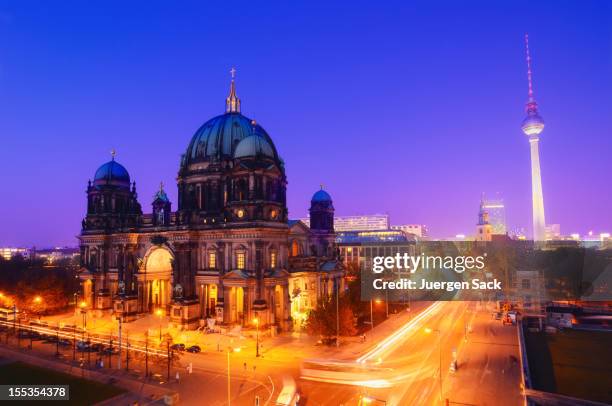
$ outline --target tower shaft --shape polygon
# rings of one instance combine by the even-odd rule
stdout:
[[[533,229],[533,233],[534,241],[543,241],[545,238],[545,216],[544,209],[542,185],[539,155],[539,138],[534,137],[529,140],[530,144],[531,160],[532,201]]]

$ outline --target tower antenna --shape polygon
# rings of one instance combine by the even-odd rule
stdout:
[[[528,33],[525,34],[526,57],[527,65],[528,87],[528,99],[529,103],[534,101],[533,92],[532,79],[531,60],[529,48],[529,40]]]

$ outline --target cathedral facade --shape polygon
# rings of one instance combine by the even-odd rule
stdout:
[[[178,194],[177,210],[173,211],[172,205],[161,184],[151,203],[151,214],[144,214],[137,195],[136,186],[126,169],[113,158],[98,169],[87,187],[87,211],[80,234],[82,299],[99,315],[111,313],[127,321],[155,312],[167,314],[173,324],[187,328],[196,327],[208,318],[227,325],[249,325],[256,319],[260,325],[273,325],[285,330],[295,326],[298,318],[292,303],[301,298],[303,291],[290,288],[300,283],[291,280],[310,279],[310,294],[319,299],[343,287],[343,269],[337,255],[333,225],[334,208],[331,198],[322,188],[312,196],[310,212],[311,228],[301,222],[288,220],[286,201],[287,181],[284,164],[271,138],[259,124],[241,114],[241,103],[232,80],[225,113],[207,121],[195,133],[181,159],[177,180]]]

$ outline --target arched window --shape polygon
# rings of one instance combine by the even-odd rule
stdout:
[[[241,270],[245,269],[246,263],[246,255],[244,251],[240,251],[236,252],[236,268]]]
[[[277,252],[274,250],[273,249],[270,253],[270,267],[271,269],[275,269],[277,266]]]
[[[208,254],[208,268],[212,269],[216,269],[217,267],[217,261],[216,252],[214,251],[209,251]]]
[[[297,241],[295,240],[294,240],[291,245],[291,256],[294,257],[299,255],[299,245]]]

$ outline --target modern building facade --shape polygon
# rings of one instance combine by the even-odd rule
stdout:
[[[358,231],[338,232],[336,238],[337,245],[342,259],[346,267],[353,267],[353,270],[358,269],[371,269],[374,256],[393,256],[398,253],[408,253],[412,256],[415,252],[416,240],[413,235],[408,234],[400,230],[384,230],[382,231]]]
[[[14,257],[19,256],[25,259],[30,259],[30,249],[26,248],[3,247],[0,247],[0,257],[7,261],[12,259]]]
[[[181,158],[177,180],[178,206],[175,211],[162,185],[153,198],[150,214],[143,214],[134,183],[128,172],[114,157],[98,169],[87,187],[87,211],[80,234],[82,297],[98,314],[113,313],[128,321],[161,308],[169,315],[172,323],[185,327],[194,327],[209,317],[226,324],[249,325],[255,317],[260,324],[290,328],[291,300],[290,283],[292,276],[310,272],[326,281],[320,292],[332,291],[342,283],[342,265],[337,259],[333,221],[334,209],[330,195],[323,190],[316,192],[311,201],[310,220],[312,227],[288,221],[286,201],[287,180],[284,163],[271,138],[261,126],[241,113],[241,104],[233,77],[224,113],[207,121],[196,131]],[[308,260],[316,265],[307,269],[295,268]]]
[[[527,117],[522,121],[521,129],[528,138],[530,146],[531,170],[532,196],[532,205],[533,237],[534,241],[544,241],[545,237],[545,220],[543,195],[539,154],[539,137],[544,128],[544,122],[538,111],[538,106],[535,100],[533,92],[532,82],[531,59],[529,50],[528,35],[525,36],[528,73],[528,101],[526,105],[526,109]]]
[[[393,225],[389,228],[392,230],[399,230],[411,234],[420,238],[428,238],[428,229],[426,225],[420,224],[405,224],[403,225]]]
[[[343,216],[336,216],[334,219],[334,228],[337,232],[352,231],[365,231],[386,230],[390,229],[389,215],[385,214],[375,214],[371,215]],[[306,218],[301,219],[308,226],[310,220]]]
[[[494,199],[484,199],[484,207],[487,211],[489,216],[489,221],[491,225],[493,234],[498,234],[500,235],[507,234],[506,218],[505,205],[503,199],[499,198]]]

